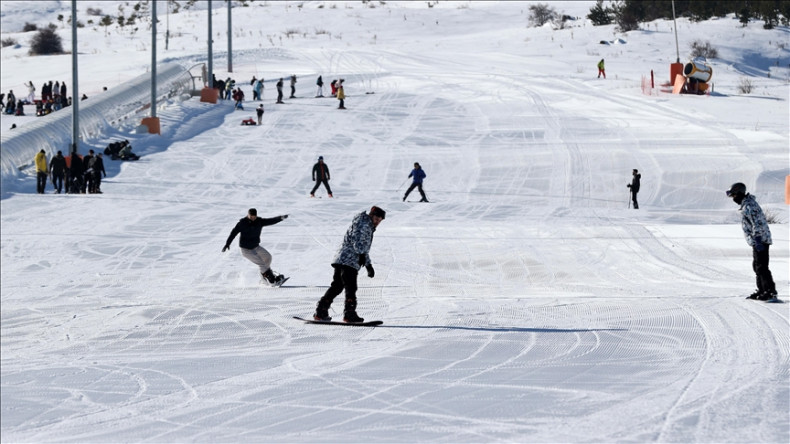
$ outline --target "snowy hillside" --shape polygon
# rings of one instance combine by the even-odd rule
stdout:
[[[658,83],[666,82],[676,56],[672,21],[656,21],[626,35],[583,19],[593,2],[551,2],[556,11],[580,18],[561,30],[527,27],[529,2],[376,2],[257,2],[233,8],[233,73],[227,73],[226,3],[214,2],[214,69],[218,78],[234,77],[246,93],[245,111],[234,110],[232,103],[172,102],[160,112],[162,135],[136,134],[134,121],[80,145],[83,153],[126,138],[143,158],[136,162],[107,161],[101,194],[75,195],[36,194],[32,171],[2,180],[1,272],[0,440],[12,442],[790,442],[790,305],[743,300],[754,288],[751,249],[743,239],[737,207],[723,192],[734,182],[744,182],[772,219],[771,268],[781,299],[790,300],[788,206],[784,204],[784,179],[790,172],[790,43],[787,28],[765,31],[758,21],[744,28],[732,17],[698,23],[678,19],[681,61],[688,61],[690,42],[708,39],[720,52],[712,64],[714,93],[706,96],[644,95],[640,83],[653,69]],[[373,204],[388,210],[370,250],[376,277],[359,276],[358,314],[385,322],[377,328],[305,325],[291,316],[310,316],[333,278],[330,263],[353,217]],[[150,35],[142,23],[138,32],[89,26],[80,29],[80,90],[93,97],[150,70]],[[30,57],[20,22],[57,23],[57,14],[70,14],[70,1],[4,2],[0,6],[3,36],[19,43],[2,49],[1,90],[22,92],[26,81],[70,80],[70,56]],[[206,61],[206,2],[169,16],[159,1],[160,60],[190,67]],[[288,213],[286,221],[262,229],[261,245],[273,254],[272,269],[291,277],[281,289],[261,284],[257,268],[234,247],[221,253],[228,233],[251,206],[264,218]],[[335,98],[315,98],[318,74],[326,81],[345,78],[347,111],[338,110]],[[331,170],[333,199],[321,189],[310,199],[311,169],[321,155]],[[413,162],[423,165],[428,203],[419,203],[417,190],[402,202]],[[276,105],[274,81],[297,74],[297,97]],[[635,167],[643,174],[638,210],[629,209],[627,184]],[[44,118],[1,116],[2,131]],[[252,102],[251,77],[266,78],[264,100]],[[85,1],[78,4],[116,15],[118,2]],[[261,126],[241,126],[260,102],[266,109]],[[342,319],[342,296],[335,300],[330,315]],[[605,58],[607,79],[596,78],[599,59]],[[749,95],[737,91],[744,78],[755,86]],[[68,47],[70,29],[58,28]],[[169,50],[162,50],[169,25]]]

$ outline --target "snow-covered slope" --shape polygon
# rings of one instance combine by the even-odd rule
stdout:
[[[754,288],[750,249],[743,240],[736,205],[723,194],[731,183],[742,180],[774,218],[771,266],[781,297],[788,296],[788,215],[783,184],[788,173],[788,30],[765,31],[758,22],[744,29],[732,18],[696,23],[679,20],[681,52],[695,39],[711,39],[722,59],[713,60],[715,91],[711,96],[644,95],[639,82],[653,70],[662,82],[676,56],[671,22],[660,21],[625,35],[578,20],[565,30],[526,28],[529,2],[469,2],[409,3],[255,2],[249,8],[234,7],[233,74],[226,73],[225,5],[214,10],[217,77],[233,76],[251,99],[251,76],[266,78],[264,125],[240,126],[260,102],[246,102],[244,111],[234,111],[231,103],[176,102],[161,112],[162,135],[139,135],[125,127],[81,147],[103,149],[110,141],[129,138],[142,160],[120,164],[108,160],[102,195],[36,195],[33,177],[3,183],[2,218],[2,330],[1,434],[3,442],[644,442],[788,442],[789,306],[742,300]],[[309,316],[332,278],[331,260],[353,216],[375,204],[387,210],[370,251],[376,278],[359,277],[359,315],[385,322],[375,329],[305,325],[290,317]],[[86,92],[143,73],[150,58],[146,36],[83,28],[80,53]],[[278,290],[260,284],[257,269],[233,249],[220,251],[233,225],[252,206],[265,218],[288,213],[289,219],[264,229],[261,244],[275,256],[272,268],[292,278]],[[205,9],[170,14],[171,49],[161,57],[188,67],[205,60]],[[65,55],[54,64],[9,46],[2,51],[2,90],[21,89],[24,82],[66,78],[70,68]],[[334,197],[309,198],[311,167],[320,154],[331,168]],[[69,4],[57,2],[2,3],[3,29],[14,14],[55,15]],[[401,201],[414,161],[425,167],[428,204]],[[315,98],[315,77],[346,79],[347,110],[340,111],[334,98]],[[298,74],[297,97],[275,106],[274,78]],[[639,211],[628,208],[628,184],[633,167],[643,172]],[[592,2],[554,2],[554,8],[584,17]],[[752,95],[736,91],[742,77],[755,83]],[[596,62],[607,60],[607,80],[596,79]],[[2,129],[27,120],[3,116]],[[331,314],[342,318],[342,295]]]

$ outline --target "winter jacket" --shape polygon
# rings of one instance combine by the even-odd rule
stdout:
[[[630,186],[632,192],[635,193],[639,192],[640,186],[640,184],[641,174],[637,174],[633,176],[632,182]]]
[[[66,160],[61,153],[52,158],[50,165],[50,173],[55,177],[61,177],[64,175],[66,168]]]
[[[339,100],[344,100],[345,98],[344,87],[341,85],[340,85],[337,90],[336,97]]]
[[[601,70],[603,70],[605,69],[605,65],[604,60],[602,60],[598,63],[597,67]]]
[[[38,152],[35,157],[36,172],[41,173],[48,173],[48,167],[47,163],[46,154],[42,152]]]
[[[416,168],[411,171],[411,172],[408,177],[413,177],[413,183],[418,184],[422,184],[423,180],[426,176],[426,173],[420,168]]]
[[[70,156],[70,162],[69,173],[71,177],[80,177],[84,172],[83,167],[83,163],[82,158],[75,154]]]
[[[312,172],[312,176],[313,180],[330,180],[330,175],[328,167],[324,162],[319,162],[314,165]]]
[[[760,206],[751,194],[747,194],[741,204],[739,211],[742,216],[742,227],[747,244],[754,247],[757,244],[756,239],[759,239],[763,244],[772,245],[771,233],[765,216]]]
[[[226,242],[228,246],[232,243],[237,234],[240,234],[239,247],[247,249],[253,249],[260,245],[260,235],[262,227],[279,223],[284,219],[281,215],[273,218],[264,218],[258,217],[253,221],[247,217],[241,218],[231,232]]]
[[[353,220],[344,237],[343,242],[332,263],[334,265],[342,265],[351,267],[357,270],[362,266],[359,263],[359,256],[364,254],[366,257],[364,266],[371,264],[368,254],[372,243],[375,227],[371,218],[367,213],[361,211]]]

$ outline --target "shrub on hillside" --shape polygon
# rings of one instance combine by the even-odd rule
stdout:
[[[36,24],[31,24],[33,23],[26,22],[24,26],[23,27],[23,32],[26,32],[35,31],[38,29]]]
[[[31,40],[31,45],[30,54],[33,55],[62,54],[63,52],[62,39],[51,26],[38,31]]]
[[[742,94],[747,94],[751,93],[753,89],[753,85],[750,79],[746,77],[742,77],[740,80],[738,87],[738,92]]]
[[[17,42],[15,39],[8,37],[10,38],[4,39],[3,39],[1,43],[2,47],[4,47],[13,46],[17,44]]]
[[[718,53],[717,49],[713,47],[709,41],[703,42],[699,40],[695,40],[695,41],[691,43],[691,57],[694,58],[699,57],[703,57],[707,59],[714,58],[718,58]]]

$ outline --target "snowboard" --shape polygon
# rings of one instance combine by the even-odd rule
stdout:
[[[270,284],[274,287],[281,287],[284,283],[290,279],[289,277],[285,277],[279,284],[275,283],[276,284]]]
[[[748,300],[759,302],[770,303],[783,303],[785,302],[777,297],[775,297],[772,299],[768,300],[752,299],[747,297],[743,299]]]
[[[378,326],[383,324],[383,321],[378,320],[374,321],[369,321],[358,323],[350,323],[339,321],[321,321],[306,319],[296,316],[292,318],[311,324],[318,324],[337,325],[352,326],[373,327]]]

